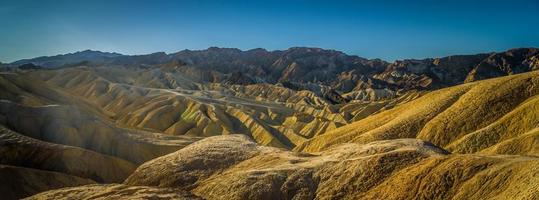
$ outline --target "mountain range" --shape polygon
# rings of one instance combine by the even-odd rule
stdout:
[[[213,47],[205,50],[186,50],[169,54],[126,55],[87,50],[69,54],[20,60],[3,65],[0,72],[0,156],[0,193],[8,199],[223,199],[539,199],[539,71],[539,48],[521,48],[498,52],[424,59],[408,59],[389,62],[378,59],[367,59],[337,51],[317,48],[297,47],[276,51],[261,49],[243,50]]]
[[[280,82],[309,83],[322,84],[343,92],[349,92],[355,89],[368,86],[374,87],[422,88],[433,89],[450,86],[467,82],[530,71],[539,68],[539,50],[535,48],[528,48],[512,49],[504,52],[469,55],[460,55],[419,60],[415,59],[398,60],[392,63],[377,59],[370,60],[356,56],[348,55],[340,51],[303,47],[294,47],[286,50],[268,51],[264,49],[255,49],[244,51],[232,48],[222,48],[212,47],[205,50],[185,50],[170,54],[160,52],[151,54],[131,56],[104,52],[87,50],[69,54],[20,60],[9,64],[13,66],[31,64],[47,68],[57,68],[75,65],[100,66],[142,66],[160,65],[191,66],[207,73],[215,73],[215,76],[221,76],[233,73],[246,84],[265,82],[273,84]],[[219,77],[214,78],[211,82],[221,82],[226,81]]]

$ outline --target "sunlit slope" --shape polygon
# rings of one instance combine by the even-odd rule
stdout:
[[[99,189],[109,192],[99,192],[103,198],[136,198],[138,194],[131,192],[121,192],[127,188],[133,188],[129,191],[152,190],[165,199],[172,199],[162,193],[189,195],[185,191],[204,199],[400,199],[506,199],[510,198],[523,199],[533,199],[539,197],[539,159],[534,157],[486,155],[452,155],[440,148],[418,139],[401,139],[378,141],[365,144],[341,144],[316,154],[299,153],[259,145],[243,135],[227,135],[206,138],[176,152],[152,160],[142,165],[121,185],[86,186],[54,190],[39,194],[29,199],[49,199],[90,198],[93,194],[85,191]]]
[[[474,131],[448,144],[447,148],[452,151],[460,153],[469,153],[478,151],[487,153],[497,153],[539,155],[539,135],[537,127],[539,127],[539,96],[534,96],[521,103],[515,108],[503,116],[492,123],[480,129]]]
[[[202,198],[197,197],[189,192],[173,188],[160,188],[144,186],[129,186],[118,184],[109,184],[105,185],[93,184],[89,184],[78,187],[63,188],[58,190],[53,190],[41,193],[39,195],[30,197],[25,199],[49,199],[53,200],[64,199],[108,199],[121,200],[144,199],[157,199],[164,200],[168,199],[175,200],[202,200]]]
[[[363,143],[379,140],[402,138],[417,138],[426,140],[455,152],[468,153],[479,152],[477,151],[514,154],[537,155],[537,150],[533,145],[536,141],[536,133],[531,130],[539,126],[537,112],[538,101],[536,96],[539,91],[539,72],[531,72],[522,74],[475,82],[443,89],[431,92],[417,99],[334,130],[313,138],[295,149],[310,152],[320,151],[338,143],[352,142]]]

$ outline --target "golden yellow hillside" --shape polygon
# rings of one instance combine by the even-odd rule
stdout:
[[[317,152],[338,144],[350,142],[359,143],[366,143],[374,141],[403,138],[416,138],[431,142],[454,153],[488,153],[538,156],[536,129],[539,125],[538,106],[537,95],[539,91],[539,72],[530,72],[523,74],[515,75],[464,84],[431,92],[417,99],[344,126],[315,137],[298,146],[295,150],[306,152]]]
[[[509,199],[533,199],[539,197],[539,159],[535,157],[491,155],[452,154],[427,142],[417,139],[398,139],[372,142],[365,144],[340,144],[316,154],[292,152],[272,147],[260,146],[244,135],[225,135],[204,139],[178,151],[152,160],[142,165],[120,185],[89,185],[48,191],[26,199],[82,199],[98,197],[120,199],[149,198],[152,193],[154,198],[173,199],[315,199]]]

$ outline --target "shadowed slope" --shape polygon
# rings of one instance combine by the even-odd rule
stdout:
[[[95,183],[94,181],[60,173],[33,169],[21,167],[5,165],[0,165],[0,177],[2,177],[2,182],[0,185],[0,194],[2,195],[2,199],[19,199],[41,192],[54,189],[66,187],[83,185]]]
[[[73,106],[52,105],[48,106],[32,107],[24,106],[5,101],[0,101],[0,114],[6,118],[6,125],[12,129],[27,136],[44,141],[79,147],[92,150],[97,152],[122,158],[135,163],[140,163],[153,158],[176,150],[196,140],[196,138],[191,138],[176,136],[171,136],[141,131],[136,131],[117,127],[107,122],[87,114]]]
[[[135,170],[136,166],[128,161],[79,148],[68,146],[49,143],[27,137],[12,131],[0,125],[0,164],[4,164],[60,172],[80,177],[88,178],[100,182],[122,182],[130,174]]]

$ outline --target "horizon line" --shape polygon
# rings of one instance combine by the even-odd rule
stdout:
[[[302,48],[321,49],[327,51],[335,51],[343,53],[349,56],[355,56],[366,59],[371,60],[380,60],[385,62],[392,63],[397,61],[408,60],[420,60],[441,58],[453,56],[461,56],[470,55],[487,54],[498,53],[518,49],[539,49],[539,47],[517,47],[507,48],[503,50],[496,50],[480,52],[470,53],[463,53],[451,54],[442,56],[434,57],[412,58],[400,58],[392,60],[388,60],[380,58],[371,58],[365,57],[352,53],[348,53],[348,52],[331,48],[327,48],[310,46],[292,46],[285,49],[269,49],[261,47],[251,48],[225,47],[213,46],[209,46],[204,49],[190,49],[186,48],[181,50],[169,51],[157,51],[149,53],[131,54],[127,54],[114,51],[101,50],[91,49],[77,50],[65,53],[61,53],[53,55],[44,55],[28,58],[23,58],[11,61],[6,62],[0,61],[0,63],[5,64],[11,64],[23,60],[27,60],[39,58],[44,57],[51,57],[79,53],[87,51],[99,52],[104,53],[119,54],[122,56],[140,56],[153,54],[160,53],[164,53],[167,55],[178,53],[184,51],[203,51],[208,50],[212,48],[225,49],[235,49],[243,52],[261,49],[268,52],[285,51],[295,48]]]

